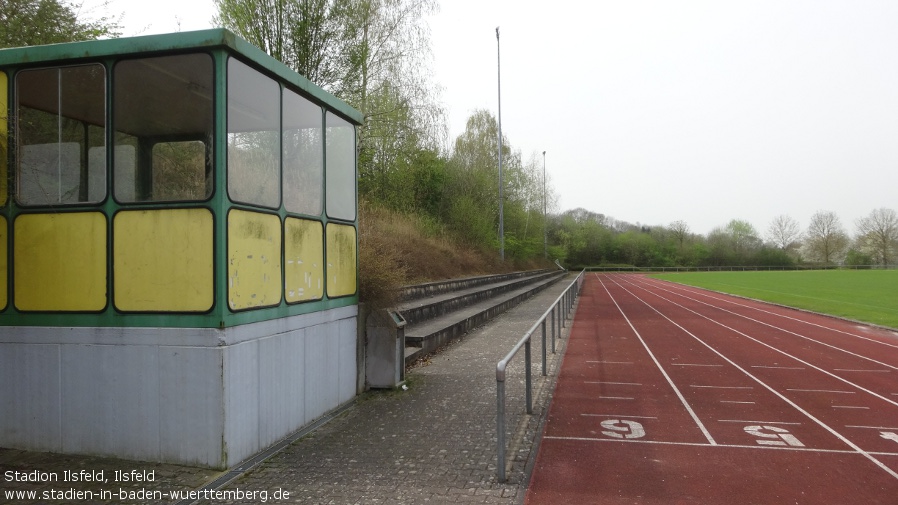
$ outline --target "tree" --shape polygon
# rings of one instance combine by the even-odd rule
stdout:
[[[680,251],[683,249],[685,242],[689,235],[689,227],[687,223],[681,220],[673,221],[669,226],[669,229],[675,240]]]
[[[787,215],[779,215],[773,219],[768,229],[768,240],[781,250],[785,252],[793,250],[797,247],[801,234],[799,223]]]
[[[217,25],[230,29],[254,45],[323,88],[332,90],[345,70],[345,63],[339,59],[339,32],[341,24],[330,0],[214,0],[219,10],[213,20]]]
[[[88,20],[80,16],[81,5],[67,3],[61,0],[3,0],[0,4],[0,48],[38,45],[98,39],[104,37],[116,37],[120,34],[118,21],[108,17],[102,17],[96,20]]]
[[[849,243],[849,239],[843,228],[839,219],[833,212],[825,211],[817,211],[812,217],[805,235],[805,246],[807,257],[812,260],[827,265],[840,261]]]
[[[898,250],[898,213],[891,209],[881,208],[872,211],[868,216],[857,221],[859,245],[878,263],[889,266],[890,261],[894,261],[896,248]]]

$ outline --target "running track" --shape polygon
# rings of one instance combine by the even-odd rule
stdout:
[[[527,505],[568,503],[587,504],[898,504],[898,334],[887,331],[630,274],[589,274],[584,284],[526,498]]]

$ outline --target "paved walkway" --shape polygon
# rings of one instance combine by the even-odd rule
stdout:
[[[496,398],[495,365],[573,279],[571,275],[447,347],[406,374],[408,390],[374,391],[364,394],[323,425],[222,487],[208,488],[209,482],[222,480],[223,474],[204,469],[99,458],[51,455],[0,449],[0,503],[190,503],[197,500],[172,499],[171,491],[199,490],[200,503],[299,503],[320,504],[523,503],[529,466],[534,458],[535,442],[564,348],[565,338],[557,341],[557,354],[548,356],[549,377],[540,377],[539,331],[533,346],[534,415],[524,415],[523,351],[508,369],[507,396],[509,455],[506,484],[496,480]],[[104,478],[113,483],[113,471],[154,472],[150,481],[105,486],[95,482],[8,482],[4,477],[7,471],[57,473],[62,480],[64,470],[105,470]],[[2,493],[12,490],[45,492],[93,491],[92,499],[79,499],[70,494],[68,499],[7,499]],[[130,492],[153,491],[165,494],[130,500],[130,495],[116,495],[114,499],[103,499],[96,491],[108,488]],[[229,499],[215,499],[216,492]]]

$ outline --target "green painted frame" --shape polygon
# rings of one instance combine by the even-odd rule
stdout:
[[[224,28],[192,32],[6,49],[0,50],[0,71],[7,75],[7,117],[12,118],[15,104],[15,76],[18,71],[57,65],[70,65],[97,62],[106,66],[106,108],[107,124],[114,113],[112,93],[112,68],[119,59],[203,52],[212,55],[214,78],[213,158],[214,184],[212,198],[201,202],[172,202],[120,204],[111,197],[114,181],[109,164],[113,130],[107,127],[107,197],[99,204],[66,205],[61,211],[100,210],[107,216],[107,306],[103,311],[92,313],[70,312],[20,312],[14,306],[13,224],[18,214],[35,212],[32,208],[20,208],[11,194],[14,190],[14,129],[10,123],[7,158],[7,180],[10,194],[0,211],[7,223],[7,306],[0,311],[0,326],[125,327],[225,328],[358,304],[358,293],[330,299],[325,292],[322,299],[288,304],[283,296],[278,306],[237,311],[230,310],[227,301],[227,213],[231,208],[277,214],[280,218],[283,234],[283,222],[289,216],[321,221],[323,230],[331,222],[354,226],[358,237],[357,211],[354,221],[338,220],[327,217],[325,199],[319,216],[311,216],[286,212],[282,197],[279,209],[274,210],[234,203],[228,199],[226,174],[227,144],[227,60],[234,56],[276,81],[282,89],[289,88],[322,108],[321,123],[325,129],[325,111],[338,115],[356,127],[362,124],[362,114],[249,43]],[[152,312],[143,313],[117,311],[113,304],[112,225],[114,215],[121,210],[192,208],[207,208],[213,213],[214,299],[212,310],[204,313]],[[355,189],[357,203],[358,183],[356,174]]]

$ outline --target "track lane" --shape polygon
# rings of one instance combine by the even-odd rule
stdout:
[[[887,463],[873,457],[871,453],[882,452],[889,455],[895,450],[889,429],[876,434],[872,432],[850,432],[843,429],[848,426],[890,427],[898,415],[898,402],[857,382],[871,382],[869,369],[860,371],[857,357],[834,353],[826,359],[829,370],[810,361],[807,355],[799,357],[793,355],[803,352],[820,360],[821,349],[797,346],[778,335],[775,340],[771,335],[779,330],[768,324],[752,327],[752,322],[735,321],[725,324],[718,320],[721,314],[713,314],[714,307],[702,303],[703,313],[672,301],[662,295],[646,290],[647,295],[657,297],[658,303],[667,302],[664,310],[673,315],[679,310],[708,320],[732,332],[729,339],[720,334],[710,333],[715,338],[707,338],[713,345],[730,349],[728,353],[735,360],[743,363],[752,360],[774,360],[778,354],[810,368],[806,371],[795,371],[784,373],[775,368],[761,368],[752,373],[771,388],[780,390],[776,393],[857,452],[863,455],[898,479],[898,469],[893,462]],[[733,335],[758,345],[746,345]],[[877,384],[885,383],[888,379],[878,378]],[[843,364],[833,363],[833,359],[841,359]],[[738,329],[733,327],[737,322],[741,323]]]
[[[831,346],[806,348],[804,340],[788,342],[783,338],[799,336],[792,332],[766,323],[757,328],[746,323],[742,328],[751,335],[740,333],[746,338],[758,341],[764,345],[770,346],[770,332],[780,331],[779,339],[775,345],[778,352],[826,375],[823,379],[816,374],[779,372],[772,367],[760,375],[775,384],[783,380],[789,385],[784,392],[789,398],[813,410],[818,417],[830,426],[837,427],[869,426],[883,428],[877,432],[870,430],[847,437],[858,442],[866,452],[894,451],[898,445],[894,445],[897,431],[893,429],[898,418],[898,396],[891,393],[896,387],[896,379],[890,363],[897,359],[894,354],[883,353],[884,349],[876,348],[878,360],[850,353],[831,352],[823,360],[818,357],[823,350],[839,349]],[[713,316],[713,306],[703,303],[697,307],[686,307],[687,311],[698,308],[704,318]],[[663,299],[663,294],[654,293]]]
[[[728,350],[740,339],[699,315],[658,300],[651,303],[675,316],[668,320],[619,286],[609,287],[605,294],[595,288],[598,278],[587,280],[579,306],[526,502],[532,503],[734,503],[733,495],[748,503],[892,503],[898,480],[887,472],[898,458],[898,452],[887,450],[867,456],[809,417],[779,395],[777,388],[766,389],[749,376],[765,374],[765,380],[788,381],[807,372],[807,367],[784,362],[782,355],[754,357],[738,366],[687,334],[698,333]],[[878,437],[883,426],[853,426],[854,439]],[[714,442],[695,440],[696,425],[705,424]],[[568,396],[578,398],[579,408],[562,408]],[[635,422],[643,432],[631,439],[608,436],[634,434],[633,426]],[[683,414],[684,404],[693,408],[699,422]],[[840,394],[793,390],[792,395]],[[671,402],[674,387],[680,391],[684,401]],[[566,373],[571,363],[579,363],[580,374]],[[875,471],[876,457],[891,462]],[[637,334],[643,339],[644,355],[640,358]],[[655,355],[657,372],[646,366]],[[606,396],[626,398],[615,405]],[[587,357],[579,357],[581,347],[590,349]],[[791,434],[802,446],[787,444]],[[664,386],[662,369],[673,384]],[[643,391],[640,395],[624,396],[635,389]],[[681,437],[684,430],[692,435]]]
[[[636,286],[660,298],[683,307],[698,315],[712,319],[722,317],[716,311],[739,316],[746,320],[743,327],[751,329],[752,336],[772,346],[783,345],[790,348],[789,358],[797,357],[804,360],[832,375],[838,376],[840,380],[861,379],[859,387],[870,389],[869,393],[898,407],[898,401],[892,398],[896,383],[894,373],[898,372],[898,350],[866,347],[855,352],[841,345],[845,342],[828,343],[822,342],[813,336],[796,332],[789,328],[737,314],[724,307],[681,295],[676,300],[677,293],[655,286],[648,287],[643,283],[630,282],[630,286]],[[848,340],[848,344],[858,344]],[[760,325],[753,328],[752,324]],[[810,343],[816,345],[801,345]]]
[[[898,332],[888,329],[800,310],[736,296],[722,294],[677,283],[673,281],[641,277],[640,282],[653,284],[667,290],[695,296],[724,305],[730,309],[747,317],[759,316],[769,321],[779,321],[774,324],[784,324],[800,333],[810,331],[815,333],[819,330],[839,336],[850,337],[859,341],[871,342],[890,348],[898,350]],[[871,349],[865,344],[861,344],[863,349]],[[766,316],[774,316],[773,320]]]
[[[670,335],[657,335],[653,342],[672,364],[686,357],[690,365],[681,367],[676,376],[677,380],[688,385],[690,400],[697,404],[700,414],[714,430],[713,435],[727,445],[754,444],[765,445],[769,442],[786,443],[779,436],[770,434],[778,430],[790,431],[784,428],[768,429],[753,429],[757,426],[793,426],[802,429],[802,440],[789,445],[799,448],[808,446],[823,450],[842,450],[846,447],[827,433],[826,427],[819,423],[808,422],[814,419],[788,398],[744,367],[731,357],[733,353],[751,352],[754,360],[756,353],[767,351],[763,349],[738,350],[732,335],[708,325],[708,321],[689,312],[679,312],[674,308],[651,303],[612,279],[617,289],[616,295],[634,311],[640,304],[645,308],[640,318],[641,323],[650,326],[659,326],[665,323],[676,330],[676,340],[672,340]],[[773,362],[766,358],[761,358],[761,362]],[[796,439],[790,434],[789,443]],[[687,342],[693,346],[686,347]]]
[[[600,431],[607,431],[599,425],[604,419],[637,420],[661,440],[685,443],[708,443],[707,438],[682,402],[644,348],[638,336],[601,286],[590,283],[581,291],[577,314],[588,314],[588,317],[575,318],[568,343],[577,347],[578,353],[566,353],[559,380],[577,385],[577,387],[557,389],[545,434],[550,437],[569,437],[598,436]],[[597,334],[605,335],[601,340],[593,337]]]

